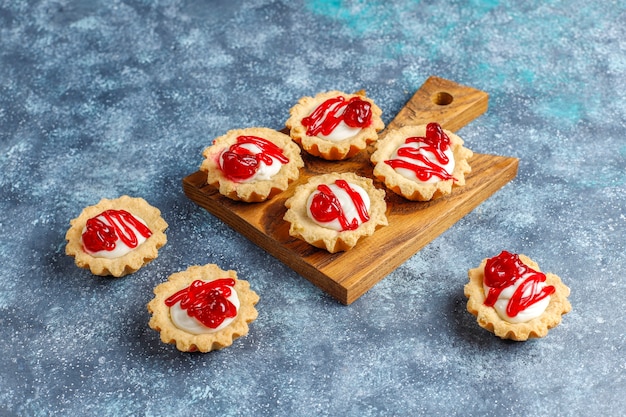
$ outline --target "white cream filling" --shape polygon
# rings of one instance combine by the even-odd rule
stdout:
[[[258,181],[269,180],[279,172],[283,164],[278,159],[273,157],[270,155],[272,162],[271,166],[260,160],[257,171],[249,178],[240,180],[237,182],[244,183],[249,183]],[[262,149],[256,145],[251,143],[246,143],[244,144],[240,144],[239,146],[248,150],[254,155],[262,153]],[[220,157],[220,165],[223,166],[223,157],[224,153],[222,153]]]
[[[508,316],[506,312],[509,301],[519,286],[528,278],[530,274],[525,274],[517,280],[516,280],[514,284],[501,291],[495,304],[494,307],[500,318],[511,323],[520,323],[527,322],[542,315],[548,306],[550,301],[551,296],[548,296],[521,311],[514,317]],[[547,284],[544,282],[538,282],[536,288],[539,293]],[[532,288],[530,285],[523,294],[524,297],[530,296],[532,292]],[[489,293],[490,287],[483,285],[485,296],[487,297]]]
[[[452,175],[455,165],[454,155],[450,146],[443,152],[448,158],[448,164],[441,164],[436,157],[435,154],[430,151],[426,150],[421,142],[411,142],[407,144],[404,144],[395,150],[390,159],[393,160],[402,160],[418,166],[426,166],[423,162],[407,157],[398,156],[398,151],[403,148],[408,148],[415,149],[428,160],[440,167],[449,175]],[[438,176],[434,175],[426,181],[419,180],[415,172],[412,170],[405,168],[393,168],[400,175],[412,181],[426,183],[436,183],[443,180]]]
[[[133,225],[127,224],[136,237],[137,241],[137,246],[134,248],[128,246],[116,235],[118,239],[115,243],[115,248],[111,251],[104,250],[93,252],[84,247],[82,240],[82,236],[87,230],[86,225],[83,229],[81,235],[81,243],[85,251],[90,255],[94,257],[112,259],[120,257],[125,255],[143,243],[147,240]],[[108,226],[112,226],[103,215],[96,216],[96,218]],[[124,230],[124,226],[114,217],[112,220],[116,226],[122,230]],[[139,217],[133,215],[133,217],[143,224],[147,226],[146,222]]]
[[[350,127],[343,120],[327,135],[323,135],[320,131],[316,136],[322,139],[328,140],[333,142],[337,142],[348,139],[356,135],[360,132],[361,128],[359,127]],[[324,114],[323,119],[325,121],[329,113],[333,111],[338,105],[343,105],[343,108],[338,111],[336,115],[337,117],[341,117],[345,111],[347,107],[344,103],[338,103],[335,105],[330,107]]]
[[[347,125],[344,121],[341,121],[333,130],[329,135],[324,135],[320,132],[317,136],[320,138],[334,142],[337,142],[348,139],[355,136],[360,132],[361,128],[357,127],[351,127]]]
[[[217,327],[213,329],[206,326],[196,319],[188,315],[186,310],[182,309],[179,302],[170,307],[170,316],[173,323],[177,328],[192,334],[208,334],[217,332],[231,324],[235,320],[236,316],[231,318],[227,318]],[[226,299],[229,301],[236,307],[237,312],[239,311],[240,303],[237,293],[233,287],[231,293],[231,295]]]
[[[356,219],[359,225],[362,223],[356,205],[345,190],[335,184],[326,184],[331,190],[339,202],[348,223],[352,223]],[[322,227],[339,231],[343,231],[340,221],[336,219],[329,222],[320,222],[315,219],[311,211],[311,206],[313,198],[321,192],[316,190],[315,192],[311,193],[307,201],[307,214],[309,218]],[[370,198],[366,191],[358,185],[348,183],[351,189],[359,194],[368,212],[370,207]]]

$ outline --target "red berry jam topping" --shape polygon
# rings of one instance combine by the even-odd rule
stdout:
[[[359,97],[354,97],[348,100],[344,96],[339,96],[327,100],[317,107],[309,116],[302,119],[302,125],[307,127],[307,136],[316,136],[320,134],[327,137],[343,120],[349,127],[358,128],[362,128],[370,126],[372,119],[371,104]]]
[[[334,220],[338,220],[341,226],[342,231],[358,229],[360,223],[367,222],[369,219],[367,208],[360,194],[356,191],[344,180],[339,179],[334,182],[337,186],[346,192],[356,208],[359,219],[354,218],[350,222],[346,216],[340,200],[335,195],[329,186],[325,184],[320,184],[317,188],[317,192],[312,199],[310,207],[311,214],[315,220],[321,223],[326,223]]]
[[[554,293],[556,287],[543,285],[539,284],[545,282],[546,278],[545,274],[535,270],[526,265],[522,262],[517,254],[512,254],[506,251],[502,251],[498,256],[488,259],[484,271],[484,283],[489,289],[488,294],[485,301],[485,305],[493,307],[498,299],[501,292],[507,288],[515,285],[518,280],[522,280],[521,284],[517,287],[514,293],[510,299],[506,309],[506,314],[510,317],[515,317],[522,311]]]
[[[169,308],[180,302],[181,309],[185,310],[189,316],[194,318],[207,327],[213,329],[218,328],[227,318],[234,318],[237,314],[237,307],[227,299],[231,296],[235,282],[233,278],[222,278],[207,282],[199,280],[196,280],[188,287],[177,292],[165,300],[165,303]]]
[[[251,179],[259,170],[262,164],[269,166],[273,164],[275,160],[282,164],[286,164],[290,161],[283,153],[281,148],[266,139],[254,136],[239,136],[236,143],[230,146],[228,150],[224,151],[221,155],[221,161],[220,166],[226,177],[233,181],[237,182]],[[252,151],[255,147],[261,151]]]
[[[443,167],[450,163],[450,158],[445,153],[450,147],[450,140],[438,123],[429,123],[426,128],[426,137],[410,137],[405,140],[405,144],[418,144],[416,145],[401,147],[397,150],[398,159],[394,159],[383,161],[394,169],[400,168],[409,170],[413,172],[419,181],[425,182],[434,177],[444,180],[454,179],[452,175]]]
[[[85,230],[82,236],[83,245],[86,251],[92,253],[103,251],[114,251],[119,240],[131,250],[139,245],[137,233],[146,239],[151,236],[152,232],[147,226],[125,210],[115,210],[111,209],[103,212],[97,216],[87,221]]]

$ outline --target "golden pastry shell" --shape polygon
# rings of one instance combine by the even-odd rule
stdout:
[[[290,182],[298,178],[300,173],[300,168],[305,166],[300,154],[300,149],[287,135],[272,129],[261,127],[252,127],[243,129],[234,129],[215,139],[212,145],[206,148],[203,152],[204,160],[201,165],[200,170],[207,173],[207,183],[218,188],[221,194],[235,201],[254,202],[262,202],[287,189]],[[246,183],[235,182],[225,176],[219,165],[219,158],[223,151],[236,143],[239,136],[256,136],[268,140],[281,148],[284,154],[289,160],[288,164],[283,164],[279,172],[270,180],[263,180]]]
[[[473,152],[463,146],[464,142],[459,136],[450,131],[443,129],[444,133],[450,138],[455,164],[452,174],[455,180],[446,180],[433,183],[423,183],[414,181],[399,174],[384,161],[389,160],[398,147],[402,146],[408,137],[425,137],[427,125],[406,126],[388,132],[385,137],[376,143],[376,149],[370,158],[374,166],[373,175],[379,180],[384,183],[386,187],[395,193],[411,201],[429,201],[451,193],[453,186],[465,186],[465,174],[472,171],[467,159],[472,158]]]
[[[518,341],[525,341],[531,338],[541,338],[546,336],[549,329],[553,328],[561,323],[562,315],[568,313],[571,309],[571,305],[567,298],[571,292],[556,274],[546,273],[546,285],[553,285],[556,291],[552,294],[549,305],[541,316],[524,323],[510,323],[500,317],[494,308],[484,304],[486,298],[483,287],[484,269],[488,259],[484,259],[479,266],[468,271],[469,282],[464,286],[464,292],[467,298],[467,310],[476,317],[478,324],[483,328],[493,333],[500,338]],[[525,255],[519,254],[520,259],[523,263],[540,272],[538,264]]]
[[[168,241],[164,232],[169,226],[162,217],[160,210],[152,206],[144,199],[125,195],[115,199],[103,199],[95,205],[86,207],[77,218],[70,220],[71,227],[66,234],[66,254],[73,257],[77,266],[88,269],[95,275],[120,277],[135,272],[146,264],[158,257],[158,250]],[[108,209],[125,210],[145,221],[152,234],[146,241],[123,256],[111,259],[94,257],[84,251],[82,241],[82,234],[88,220],[95,217]]]
[[[344,160],[357,154],[378,139],[378,132],[384,128],[384,123],[381,118],[382,110],[375,104],[373,100],[367,97],[364,91],[360,91],[354,94],[349,94],[336,90],[318,94],[314,97],[307,96],[300,99],[290,110],[290,116],[286,122],[286,126],[289,130],[291,138],[300,145],[308,154],[328,160]],[[328,140],[315,136],[307,136],[307,128],[302,123],[302,119],[308,116],[321,104],[326,100],[343,95],[347,100],[357,96],[371,104],[372,120],[370,126],[364,128],[355,136],[337,142]]]
[[[288,209],[283,218],[290,223],[289,235],[303,240],[316,247],[324,249],[331,253],[348,250],[355,246],[360,238],[373,234],[377,227],[387,225],[385,191],[375,188],[371,179],[359,176],[353,173],[330,173],[311,177],[307,183],[299,185],[292,196],[284,203]],[[333,184],[338,178],[360,186],[367,192],[370,198],[369,221],[363,223],[355,230],[337,231],[323,227],[314,222],[307,214],[307,200],[320,184]]]
[[[238,279],[236,272],[232,270],[224,271],[214,264],[208,264],[203,266],[194,265],[183,271],[172,274],[167,281],[157,285],[154,289],[155,296],[147,305],[147,309],[152,315],[149,322],[149,327],[159,332],[161,341],[167,344],[175,344],[177,349],[184,352],[208,352],[225,348],[232,345],[233,341],[240,337],[245,336],[249,331],[249,324],[257,318],[258,313],[255,307],[260,297],[251,289],[248,281]],[[234,320],[227,326],[217,332],[197,335],[185,331],[175,326],[170,317],[170,308],[165,304],[165,300],[182,289],[187,288],[194,280],[211,281],[220,278],[232,278],[236,281],[234,287],[240,302],[240,306]]]

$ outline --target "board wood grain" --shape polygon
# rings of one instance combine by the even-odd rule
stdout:
[[[368,149],[346,161],[325,161],[302,152],[305,165],[298,179],[285,191],[262,203],[245,203],[233,201],[221,195],[215,187],[206,184],[206,174],[198,170],[182,180],[184,193],[192,200],[342,303],[349,305],[370,289],[378,282],[516,176],[518,165],[517,158],[475,153],[469,161],[473,171],[466,175],[466,186],[455,188],[451,195],[429,202],[410,202],[388,191],[386,197],[389,226],[380,228],[371,236],[361,239],[355,247],[349,251],[331,254],[290,236],[288,223],[282,219],[286,211],[284,204],[299,184],[304,183],[312,176],[332,172],[352,172],[372,178],[373,167],[368,159],[373,149]],[[488,96],[485,92],[434,76],[429,78],[381,133],[407,125],[420,124],[436,121],[448,130],[456,131],[484,113],[488,106]],[[376,187],[384,188],[383,184],[375,180]],[[471,143],[465,143],[471,149]]]

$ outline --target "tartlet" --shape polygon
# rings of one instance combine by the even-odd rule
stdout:
[[[540,338],[546,336],[549,330],[562,322],[562,315],[571,311],[571,305],[567,298],[571,292],[556,274],[540,272],[538,264],[525,255],[503,251],[497,256],[483,260],[479,266],[468,271],[469,282],[464,286],[464,292],[468,299],[467,308],[470,313],[476,316],[479,325],[502,339],[509,339],[517,341],[524,341],[530,338]]]
[[[184,352],[207,352],[231,346],[235,339],[247,335],[249,331],[249,324],[257,318],[258,313],[255,306],[259,300],[258,295],[251,289],[248,281],[238,279],[235,270],[224,271],[214,264],[208,264],[203,266],[193,265],[186,270],[172,274],[167,280],[154,288],[155,296],[146,306],[151,315],[149,327],[159,332],[161,341],[167,344],[175,344],[177,349]]]
[[[381,118],[382,111],[371,98],[366,97],[365,92],[350,94],[334,90],[318,94],[314,97],[302,97],[290,110],[290,116],[286,122],[286,126],[289,130],[291,138],[300,145],[309,154],[328,160],[341,160],[349,158],[357,154],[378,139],[378,132],[384,128],[384,123]]]
[[[324,249],[331,253],[348,250],[355,246],[360,238],[373,234],[377,227],[387,225],[385,192],[376,188],[371,179],[359,176],[353,173],[333,173],[310,177],[307,183],[298,186],[293,195],[285,203],[287,210],[283,219],[290,223],[289,235],[301,239],[316,247]]]
[[[375,151],[370,158],[374,166],[373,175],[384,184],[387,188],[411,201],[428,201],[451,193],[453,186],[465,186],[465,174],[471,171],[468,160],[474,153],[463,146],[463,140],[454,133],[444,129],[437,123],[430,123],[426,125],[406,126],[388,132],[385,137],[377,142]]]
[[[148,204],[145,199],[125,196],[114,199],[103,199],[95,205],[86,207],[77,218],[70,220],[71,227],[66,234],[66,254],[75,258],[76,265],[89,270],[95,275],[120,277],[135,272],[149,262],[157,258],[159,249],[166,243],[167,239],[164,231],[169,227],[161,215],[160,210]]]
[[[214,140],[213,144],[203,151],[204,160],[201,165],[200,170],[207,173],[207,183],[218,188],[221,194],[233,200],[248,202],[262,202],[287,189],[290,182],[299,177],[300,169],[305,165],[300,155],[300,148],[293,142],[289,136],[272,129],[259,127],[232,130]]]

